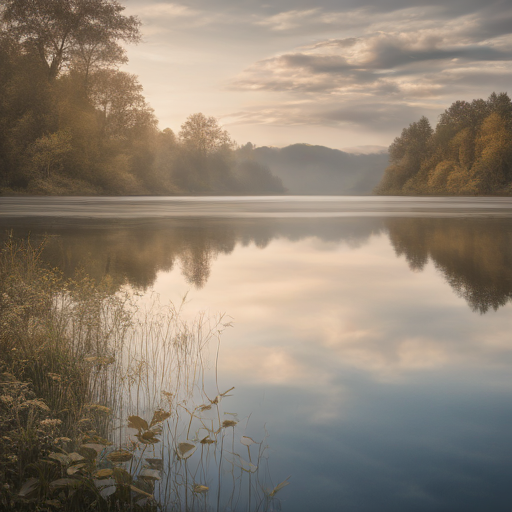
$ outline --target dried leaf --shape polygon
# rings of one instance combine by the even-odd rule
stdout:
[[[253,439],[247,436],[242,436],[241,439],[241,444],[243,444],[245,446],[251,446],[251,445],[256,443]]]
[[[160,409],[159,409],[155,411],[149,427],[150,428],[157,424],[162,422],[164,421],[171,416],[171,413]]]
[[[190,457],[196,450],[196,446],[193,444],[186,442],[182,442],[184,443],[179,443],[177,450],[177,454],[179,458],[184,459],[186,459]]]
[[[231,427],[232,427],[236,426],[238,422],[237,422],[233,420],[224,420],[222,423],[222,427],[226,428]]]
[[[210,445],[208,444],[213,444],[216,442],[208,437],[210,436],[205,436],[200,442],[201,444],[205,444]]]
[[[270,497],[274,497],[277,492],[279,492],[279,491],[290,483],[288,480],[291,477],[289,476],[283,481],[275,487],[274,488],[269,494]]]
[[[73,462],[76,462],[84,460],[84,457],[79,454],[75,452],[71,452],[73,453],[69,453],[68,456]]]
[[[125,450],[119,450],[110,453],[107,455],[107,459],[111,462],[115,463],[119,463],[126,462],[132,459],[133,455],[129,451]]]
[[[52,459],[57,461],[63,465],[69,465],[72,461],[72,460],[67,454],[53,452],[48,455],[48,458]]]
[[[87,466],[87,463],[78,463],[67,468],[66,473],[71,476],[75,474],[81,470],[83,468]]]
[[[128,426],[129,428],[133,428],[139,431],[139,432],[148,430],[149,428],[148,424],[145,420],[138,416],[134,415],[135,416],[129,416],[128,419]]]
[[[205,493],[209,490],[209,487],[202,485],[198,484],[194,484],[193,487],[193,492],[198,494]]]
[[[62,478],[52,481],[50,484],[50,489],[54,490],[55,489],[59,488],[76,486],[80,484],[80,481],[75,479],[67,478]]]
[[[140,435],[140,434],[136,435],[140,442],[144,444],[155,444],[161,441],[156,437],[156,436],[155,432],[149,430],[144,433]]]
[[[161,479],[160,472],[159,470],[145,468],[140,471],[139,476],[141,478],[147,479],[150,480],[159,480]]]
[[[26,498],[38,488],[40,484],[40,480],[37,478],[29,478],[29,479],[25,481],[20,490],[18,494],[21,498]]]
[[[108,469],[103,469],[99,470],[94,473],[93,478],[99,479],[100,480],[108,478],[112,476],[114,472],[112,469],[110,469],[106,468]]]

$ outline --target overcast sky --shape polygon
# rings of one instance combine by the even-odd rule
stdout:
[[[340,149],[361,146],[388,146],[405,126],[425,115],[435,124],[440,113],[454,101],[488,97],[492,91],[512,93],[512,0],[440,0],[425,2],[406,0],[276,0],[268,3],[252,0],[190,0],[173,2],[165,0],[122,0],[129,14],[136,14],[143,23],[144,42],[129,49],[130,62],[126,70],[138,75],[162,128],[169,127],[177,131],[188,115],[198,112],[217,117],[238,143],[281,146],[298,142],[323,145]]]

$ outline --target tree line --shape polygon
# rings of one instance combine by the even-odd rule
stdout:
[[[390,164],[385,171],[382,181],[375,190],[377,194],[392,195],[512,195],[512,102],[506,93],[497,94],[493,92],[487,100],[477,99],[471,102],[459,101],[452,104],[442,115],[434,131],[427,118],[423,117],[403,130],[401,135],[394,140],[389,149]]]
[[[177,135],[168,128],[159,131],[154,113],[144,97],[142,87],[136,76],[118,69],[128,61],[124,44],[140,42],[140,20],[123,14],[124,8],[117,0],[1,0],[0,5],[0,190],[4,193],[68,194],[270,194],[284,192],[281,181],[254,159],[252,144],[239,148],[215,119],[199,113],[189,116]]]

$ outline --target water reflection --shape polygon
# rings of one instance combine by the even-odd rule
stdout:
[[[109,274],[117,286],[127,284],[144,290],[153,285],[159,271],[170,271],[177,265],[188,282],[198,288],[202,288],[209,279],[213,263],[219,254],[230,254],[239,246],[254,245],[263,250],[273,239],[284,238],[291,241],[298,241],[307,237],[316,237],[321,240],[338,243],[345,242],[355,247],[364,243],[372,233],[378,233],[382,228],[382,221],[378,219],[350,219],[174,219],[147,221],[143,223],[135,221],[114,222],[110,221],[78,221],[46,223],[42,221],[32,221],[29,228],[20,223],[13,230],[14,236],[31,236],[36,239],[48,234],[53,235],[48,244],[46,257],[51,265],[61,268],[68,277],[78,268],[83,267],[89,275],[98,280]]]
[[[495,310],[504,305],[512,298],[512,224],[509,219],[450,219],[430,218],[398,219],[386,219],[386,225],[390,240],[398,256],[404,255],[412,271],[421,271],[430,258],[458,296],[465,299],[474,312],[486,313],[490,308]]]
[[[41,220],[31,223],[30,230],[22,222],[13,230],[16,236],[25,236],[30,232],[33,238],[39,238],[45,233],[52,235],[46,254],[49,263],[62,269],[69,276],[80,267],[97,280],[109,274],[117,288],[125,284],[144,290],[152,286],[161,271],[168,272],[177,266],[191,285],[197,288],[205,287],[220,254],[231,254],[237,246],[245,247],[252,244],[263,250],[272,240],[283,239],[293,242],[312,237],[324,243],[345,244],[355,248],[365,244],[372,234],[387,234],[398,257],[405,257],[412,271],[422,271],[430,259],[457,295],[465,299],[473,311],[484,313],[491,309],[497,310],[512,298],[512,224],[508,218],[368,218],[348,218],[300,219],[163,219],[143,222],[137,221],[53,221],[50,225]]]

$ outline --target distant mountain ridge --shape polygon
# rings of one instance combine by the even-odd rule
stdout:
[[[282,148],[262,146],[254,149],[254,157],[258,163],[267,165],[273,174],[281,179],[288,194],[295,195],[369,195],[381,180],[385,169],[389,165],[387,153],[359,154],[354,154],[322,146],[305,144],[295,144]]]

